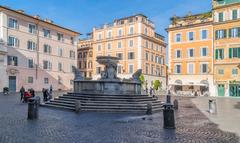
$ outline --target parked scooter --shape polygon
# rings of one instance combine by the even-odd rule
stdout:
[[[9,88],[8,87],[4,87],[3,89],[3,93],[4,95],[8,95],[9,93]]]

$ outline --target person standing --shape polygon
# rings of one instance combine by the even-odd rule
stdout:
[[[25,90],[23,86],[22,86],[20,90],[20,97],[21,95],[20,101],[23,101]]]

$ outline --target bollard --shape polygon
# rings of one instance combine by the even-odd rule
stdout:
[[[178,100],[176,98],[173,103],[174,105],[174,109],[178,110]]]
[[[36,103],[35,105],[35,99],[34,98],[30,98],[28,101],[28,119],[32,120],[36,118],[36,112],[35,114],[36,110],[35,112],[36,106],[35,108]]]
[[[150,103],[147,104],[147,109],[146,113],[147,115],[151,115],[152,113],[152,104]]]
[[[79,113],[81,109],[81,105],[80,100],[76,100],[75,103],[75,112],[78,113]]]
[[[41,98],[38,96],[34,97],[35,99],[35,118],[37,119],[39,115],[39,109]]]
[[[164,121],[163,119],[164,123],[164,128],[167,129],[175,129],[175,121],[174,114],[173,105],[168,103],[167,102],[164,106],[163,113]]]
[[[209,101],[209,113],[214,114],[218,113],[217,112],[216,100],[212,99],[210,100]]]

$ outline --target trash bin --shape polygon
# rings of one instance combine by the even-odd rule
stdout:
[[[28,119],[32,120],[33,119],[37,119],[38,117],[38,109],[40,102],[40,97],[36,96],[38,97],[30,98],[28,100]]]
[[[214,114],[216,114],[217,113],[217,109],[216,100],[214,99],[210,99],[209,102],[209,113]]]
[[[173,105],[170,103],[166,103],[164,106],[163,113],[164,121],[163,119],[164,123],[164,128],[167,129],[175,129],[175,123],[174,112]]]

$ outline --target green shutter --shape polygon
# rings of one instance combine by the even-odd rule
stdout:
[[[216,30],[215,33],[215,39],[219,39],[217,38],[218,36],[218,30]]]
[[[232,53],[233,49],[231,48],[229,48],[229,56],[230,60],[232,57]]]
[[[215,49],[215,59],[218,59],[218,49]]]
[[[238,49],[238,58],[240,58],[240,46]]]
[[[229,29],[229,38],[233,37],[232,36],[232,29]]]
[[[228,37],[227,36],[227,30],[224,30],[224,38]]]
[[[240,37],[240,27],[238,27],[238,37]]]

